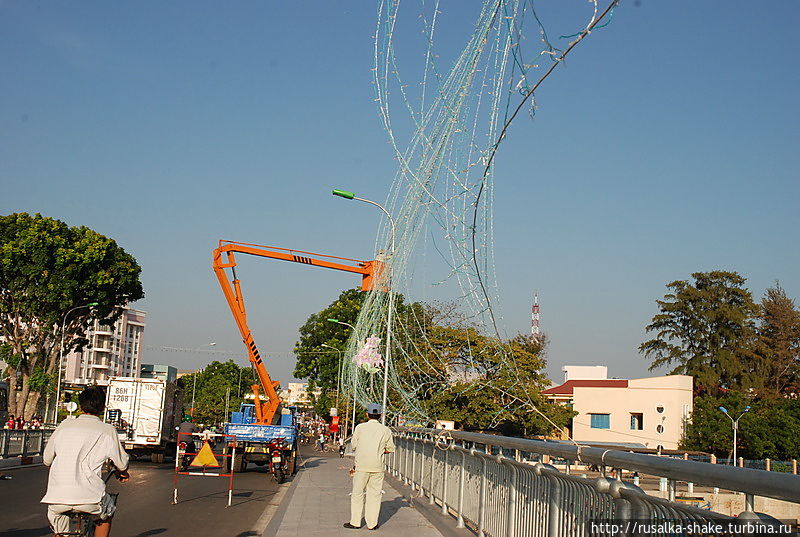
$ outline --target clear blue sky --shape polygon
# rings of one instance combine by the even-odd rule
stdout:
[[[0,213],[35,212],[94,229],[115,239],[142,264],[146,298],[134,305],[148,312],[147,345],[193,348],[211,341],[244,357],[243,348],[210,267],[210,252],[221,238],[369,259],[374,247],[377,213],[329,196],[331,187],[343,187],[380,201],[386,196],[396,166],[376,111],[371,80],[375,2],[36,2],[0,1]],[[558,382],[564,364],[607,364],[613,377],[646,376],[647,362],[635,351],[667,283],[699,271],[722,269],[742,272],[757,298],[778,279],[791,297],[800,297],[798,91],[800,75],[796,38],[800,9],[796,1],[624,1],[609,26],[592,34],[540,90],[536,119],[519,118],[499,153],[496,172],[496,251],[505,331],[528,331],[531,290],[540,290],[542,326],[551,339],[549,373]],[[357,282],[351,275],[251,259],[241,266],[251,323],[263,354],[291,350],[303,320]],[[442,50],[455,50],[465,39],[478,2],[444,0],[442,20]],[[551,37],[578,30],[589,5],[584,0],[539,0]],[[144,360],[194,368],[211,357],[148,350]],[[267,363],[274,377],[286,382],[294,365],[290,354],[277,354]],[[404,64],[414,68],[416,48],[410,47]],[[414,14],[413,2],[403,2],[409,18]]]

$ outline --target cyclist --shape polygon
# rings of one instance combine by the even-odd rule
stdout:
[[[111,520],[116,509],[113,498],[106,492],[101,474],[104,463],[110,460],[116,468],[116,476],[121,481],[127,481],[129,477],[127,470],[129,457],[118,440],[116,429],[111,425],[102,422],[100,418],[104,413],[105,397],[103,390],[96,386],[89,386],[79,396],[79,404],[83,414],[75,418],[68,418],[56,428],[46,446],[43,456],[43,463],[50,467],[47,491],[41,502],[48,504],[48,518],[56,536],[69,532],[69,511],[79,511],[100,516],[95,531],[95,537],[106,537],[110,534]]]

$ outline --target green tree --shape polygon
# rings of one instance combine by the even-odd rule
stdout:
[[[424,405],[429,414],[437,418],[456,421],[465,429],[498,430],[507,435],[515,436],[548,435],[555,433],[567,425],[575,413],[569,407],[550,404],[541,393],[550,383],[543,371],[546,364],[544,356],[545,339],[537,341],[526,335],[519,335],[506,342],[499,342],[495,339],[481,336],[476,341],[471,330],[461,328],[461,336],[452,338],[455,342],[468,340],[473,349],[472,366],[468,369],[459,368],[460,372],[450,378],[441,380],[439,385],[429,392]],[[453,328],[448,331],[453,336]]]
[[[350,289],[342,292],[336,300],[320,312],[311,315],[300,329],[300,339],[295,345],[294,352],[297,358],[294,374],[297,378],[309,380],[311,388],[317,386],[325,390],[336,389],[342,353],[337,351],[343,352],[350,334],[350,328],[327,320],[331,318],[354,325],[364,300],[364,293],[357,289]]]
[[[66,313],[76,307],[97,303],[93,308],[81,308],[71,312],[64,327],[65,354],[86,344],[85,327],[89,319],[106,319],[112,323],[121,313],[120,306],[144,297],[139,277],[141,270],[134,258],[117,245],[115,241],[83,226],[70,227],[66,223],[36,214],[18,213],[0,217],[0,333],[11,348],[4,351],[10,359],[6,373],[15,387],[21,379],[21,389],[9,391],[9,412],[29,418],[36,410],[41,394],[53,390],[62,332],[62,321]]]
[[[734,418],[738,417],[748,405],[751,409],[740,419],[737,443],[738,456],[751,459],[761,459],[768,458],[783,460],[800,457],[800,400],[783,398],[770,398],[759,400],[752,400],[742,393],[732,392],[721,396],[702,395],[695,398],[691,419],[686,428],[680,448],[710,452],[722,457],[732,457],[733,431],[731,421],[723,415],[719,407],[725,407]]]
[[[705,273],[699,272],[692,274],[693,283],[683,280],[672,282],[666,286],[672,291],[664,296],[664,300],[656,300],[660,311],[646,328],[646,332],[656,332],[656,337],[641,344],[639,349],[651,362],[650,370],[663,366],[674,366],[670,373],[692,375],[695,379],[695,386],[698,392],[716,392],[718,388],[739,389],[750,387],[753,381],[751,372],[756,356],[757,342],[755,324],[758,309],[749,291],[743,287],[746,279],[734,272],[713,271]]]
[[[195,402],[194,421],[206,424],[221,423],[226,420],[229,412],[237,411],[247,394],[251,392],[250,386],[256,381],[251,366],[241,367],[231,360],[225,362],[214,361],[198,372],[183,376],[177,381],[184,394],[184,414],[190,414],[193,394]],[[224,405],[228,398],[228,406]]]
[[[775,287],[767,289],[760,305],[760,318],[759,333],[761,344],[757,372],[757,377],[761,382],[762,393],[767,396],[790,395],[800,393],[800,313],[797,309],[793,300],[788,297],[780,284],[776,283]]]
[[[402,351],[396,355],[396,371],[408,393],[421,403],[428,417],[455,421],[467,429],[494,429],[513,435],[549,434],[565,426],[574,414],[571,409],[550,404],[540,393],[550,384],[543,372],[546,363],[544,356],[546,340],[535,341],[526,335],[520,335],[508,341],[501,341],[484,335],[464,318],[457,304],[449,303],[432,305],[415,303],[405,308],[400,318],[404,329],[397,339]],[[402,400],[401,394],[394,394],[391,400]]]

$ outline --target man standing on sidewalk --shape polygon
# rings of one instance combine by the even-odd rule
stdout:
[[[367,410],[368,421],[357,426],[353,434],[351,443],[355,456],[355,467],[351,500],[351,517],[350,522],[343,524],[346,529],[357,529],[361,528],[362,513],[364,516],[368,529],[373,530],[378,528],[378,523],[384,474],[384,455],[395,451],[391,430],[379,421],[383,410],[380,405],[373,403],[368,405]]]

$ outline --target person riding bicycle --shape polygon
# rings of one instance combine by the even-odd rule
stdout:
[[[114,500],[106,491],[105,483],[101,475],[104,463],[110,460],[116,468],[116,477],[124,483],[129,477],[128,470],[129,457],[120,443],[114,427],[101,421],[105,405],[105,395],[102,389],[96,386],[89,386],[79,396],[79,404],[83,414],[75,418],[69,417],[56,428],[46,446],[43,455],[43,463],[50,468],[47,491],[41,502],[48,505],[48,518],[56,537],[69,531],[69,511],[78,511],[100,516],[95,531],[95,537],[109,537],[111,524],[116,507]]]

